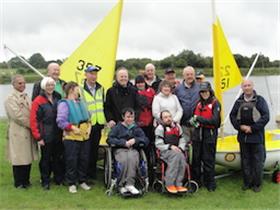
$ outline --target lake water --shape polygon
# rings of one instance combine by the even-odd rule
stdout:
[[[251,77],[255,84],[255,88],[258,94],[262,95],[266,100],[269,106],[270,112],[270,120],[267,126],[267,128],[271,129],[276,128],[275,119],[277,113],[280,114],[280,75],[276,76],[271,76]],[[225,116],[229,112],[231,107],[235,100],[236,95],[239,91],[239,87],[230,90],[224,93],[224,97],[223,98],[224,102]],[[4,117],[6,116],[3,103],[6,98],[12,89],[11,85],[0,85],[0,97],[2,100],[0,106],[0,117]],[[235,131],[231,125],[229,121],[225,124],[225,133],[235,133]],[[30,97],[32,92],[33,84],[27,84],[26,91]],[[212,84],[212,78],[207,78],[208,82],[209,80]]]

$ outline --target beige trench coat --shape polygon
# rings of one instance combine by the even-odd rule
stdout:
[[[31,102],[29,98],[26,93],[22,93],[14,89],[12,93],[9,95],[4,104],[8,119],[8,127],[7,140],[6,151],[8,160],[10,161],[12,165],[27,165],[32,163],[32,161],[38,158],[38,150],[37,143],[33,140],[30,129],[30,114]]]

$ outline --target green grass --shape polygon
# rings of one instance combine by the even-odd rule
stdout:
[[[13,188],[13,182],[11,166],[5,159],[5,152],[7,120],[0,120],[0,205],[0,209],[146,209],[175,210],[184,209],[244,209],[280,209],[280,189],[279,185],[272,183],[270,175],[265,177],[263,190],[259,193],[255,193],[251,191],[242,192],[240,188],[242,184],[240,175],[233,176],[217,180],[218,189],[212,194],[203,188],[193,195],[185,197],[173,197],[153,192],[147,193],[144,197],[136,199],[124,199],[116,195],[108,197],[104,194],[105,190],[102,181],[102,171],[99,176],[92,190],[88,192],[83,191],[79,189],[77,194],[70,194],[65,186],[60,187],[52,185],[50,191],[43,191],[40,186],[39,179],[38,162],[33,162],[31,177],[32,187],[27,190],[21,190]]]

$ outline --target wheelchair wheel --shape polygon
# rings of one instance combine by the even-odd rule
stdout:
[[[185,187],[189,188],[188,189],[188,193],[192,194],[197,192],[199,188],[198,184],[194,181],[192,180],[190,180],[186,182]]]
[[[104,182],[106,189],[110,188],[112,180],[112,155],[111,150],[110,148],[106,148],[105,150],[104,167]]]
[[[163,182],[159,180],[158,180],[154,181],[154,182],[152,186],[152,189],[157,192],[162,193],[165,191]]]

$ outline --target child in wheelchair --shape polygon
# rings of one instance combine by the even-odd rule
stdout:
[[[185,150],[186,142],[182,135],[182,130],[181,126],[173,121],[171,113],[166,110],[160,113],[161,123],[157,127],[155,131],[155,135],[156,137],[155,142],[156,148],[160,150],[160,158],[167,164],[167,168],[165,172],[165,181],[164,179],[166,189],[168,192],[174,194],[179,193],[183,193],[187,192],[187,188],[183,186],[183,182],[185,175],[186,167],[186,163]]]
[[[129,193],[133,195],[137,195],[140,194],[139,190],[135,186],[135,181],[139,164],[139,154],[138,149],[147,146],[149,141],[140,127],[135,124],[135,111],[131,108],[125,108],[122,113],[123,122],[119,122],[110,132],[108,138],[108,144],[114,148],[113,153],[114,157],[118,164],[118,168],[119,172],[118,182],[119,192],[122,194]]]

